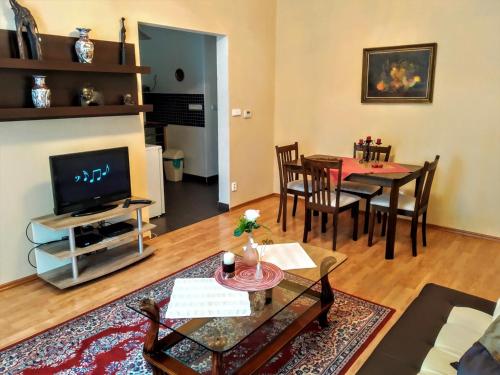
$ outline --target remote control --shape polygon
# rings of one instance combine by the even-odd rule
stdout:
[[[145,199],[139,199],[137,200],[130,200],[130,204],[151,204],[152,202],[151,200]]]

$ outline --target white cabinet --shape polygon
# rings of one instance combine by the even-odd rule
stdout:
[[[149,207],[149,213],[150,217],[154,217],[159,216],[165,213],[165,202],[162,155],[162,150],[161,146],[151,145],[146,145],[147,174],[148,182],[148,197],[156,203]]]

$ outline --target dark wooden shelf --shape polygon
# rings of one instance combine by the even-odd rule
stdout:
[[[103,106],[91,106],[87,107],[71,106],[44,108],[0,108],[0,121],[16,121],[23,120],[46,119],[64,118],[85,117],[112,116],[129,115],[135,115],[141,112],[148,112],[153,110],[153,105],[136,105],[132,106],[124,105],[105,105]]]
[[[7,69],[38,70],[36,71],[70,71],[81,72],[104,73],[129,74],[149,74],[152,68],[132,65],[106,64],[99,63],[85,64],[76,62],[72,62],[52,60],[34,60],[14,58],[0,58],[0,68]]]

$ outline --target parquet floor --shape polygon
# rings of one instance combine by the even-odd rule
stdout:
[[[339,229],[337,250],[348,255],[348,260],[331,274],[332,286],[351,294],[395,308],[397,312],[386,326],[350,369],[349,373],[354,374],[383,336],[425,284],[433,282],[492,300],[500,298],[500,242],[469,237],[433,228],[428,229],[428,246],[424,249],[419,243],[419,255],[415,258],[411,256],[410,228],[408,222],[400,220],[397,227],[396,258],[391,261],[384,260],[385,240],[376,235],[374,247],[368,248],[366,235],[361,235],[357,243],[351,240],[351,221],[348,211],[342,215]],[[60,291],[41,281],[37,280],[0,292],[0,348],[6,346],[92,309],[176,271],[223,249],[229,249],[239,241],[232,237],[233,228],[238,218],[246,208],[261,209],[263,223],[270,227],[275,234],[290,240],[301,241],[303,225],[302,207],[299,206],[297,218],[290,218],[287,232],[283,233],[276,221],[278,197],[272,197],[155,238],[148,242],[159,247],[154,255],[142,262],[103,278],[69,290]],[[313,230],[309,238],[312,245],[331,249],[331,227],[325,235],[320,233],[319,217],[313,218]],[[381,229],[377,225],[376,234]]]

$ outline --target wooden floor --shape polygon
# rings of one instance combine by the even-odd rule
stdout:
[[[389,328],[426,283],[436,283],[493,300],[500,298],[500,242],[469,237],[436,229],[428,229],[428,247],[423,249],[419,242],[419,255],[415,259],[411,254],[408,221],[398,221],[395,259],[391,261],[384,260],[385,240],[376,235],[373,248],[367,248],[367,235],[361,235],[357,242],[351,240],[351,220],[348,213],[343,213],[340,224],[337,250],[348,255],[347,261],[332,273],[331,281],[333,286],[346,292],[395,308],[397,312],[388,324],[350,369],[349,373],[354,374]],[[176,271],[223,249],[230,249],[238,240],[232,239],[232,231],[238,218],[246,208],[261,209],[263,222],[276,234],[291,240],[301,241],[303,225],[302,207],[299,207],[297,217],[289,219],[288,232],[282,233],[276,221],[278,198],[272,197],[233,211],[166,234],[148,242],[158,247],[158,251],[145,261],[101,279],[69,290],[60,291],[40,280],[34,281],[0,292],[0,349],[99,306]],[[319,218],[315,217],[309,243],[326,248],[331,248],[331,227],[325,235],[320,233]],[[380,226],[376,226],[376,233],[380,233]]]

